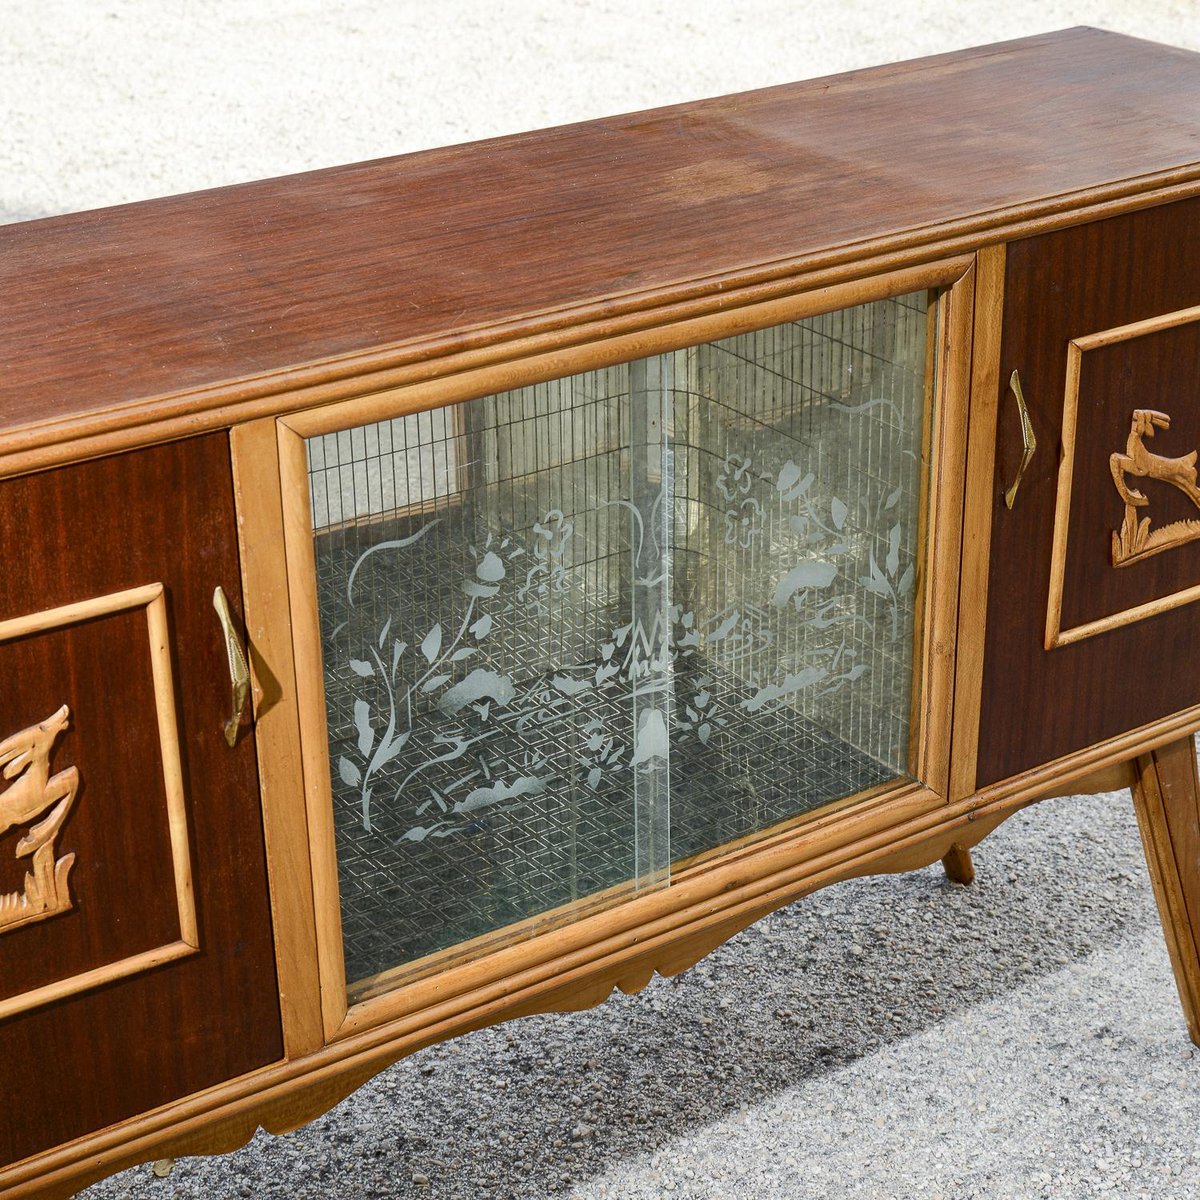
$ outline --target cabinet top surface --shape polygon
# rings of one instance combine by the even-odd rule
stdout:
[[[478,345],[502,338],[515,320],[550,329],[678,298],[690,282],[715,293],[731,282],[778,277],[897,249],[931,256],[953,239],[994,240],[1021,222],[1158,183],[1200,179],[1200,55],[1091,29],[1074,30],[648,112],[192,194],[0,227],[0,436],[9,449],[67,423],[131,420],[187,409],[187,393],[340,356],[343,374],[359,355],[386,366],[431,356],[467,330]],[[226,392],[241,400],[280,387],[262,380]]]

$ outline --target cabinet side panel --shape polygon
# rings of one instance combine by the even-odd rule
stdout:
[[[996,472],[992,487],[992,539],[977,784],[983,786],[1181,710],[1200,701],[1200,681],[1191,652],[1198,610],[1192,604],[1050,650],[1044,649],[1069,347],[1073,340],[1200,304],[1200,201],[1190,200],[1014,243],[1009,247],[1001,360]],[[1158,379],[1123,378],[1110,372],[1079,395],[1078,427],[1102,423],[1127,432],[1132,409],[1153,392]],[[1068,556],[1062,594],[1084,597],[1104,584],[1114,521],[1082,523],[1091,506],[1072,503],[1068,539],[1099,539],[1100,550]],[[1007,380],[1018,369],[1039,446],[1009,512],[1002,495],[1016,475],[1021,455],[1020,423]],[[1075,463],[1077,491],[1082,467],[1087,467],[1086,486],[1116,497],[1105,451],[1104,462]],[[1181,426],[1200,427],[1200,390],[1180,392],[1173,416]],[[1150,570],[1188,575],[1190,549],[1186,546]],[[1120,504],[1113,499],[1113,520],[1120,520]],[[1122,450],[1122,432],[1108,450]]]
[[[199,952],[1,1021],[0,1164],[10,1163],[276,1060],[282,1052],[253,737],[246,730],[232,751],[222,737],[229,701],[228,665],[210,596],[220,582],[237,610],[241,605],[228,441],[221,433],[0,484],[0,543],[10,549],[0,581],[0,620],[160,582],[164,585],[198,923]],[[141,610],[128,615],[30,638],[21,660],[34,694],[44,692],[42,674],[59,670],[73,722],[55,753],[54,769],[70,766],[73,744],[92,737],[94,724],[106,720],[109,737],[149,747],[145,754],[96,750],[79,761],[82,784],[63,836],[77,855],[75,910],[8,935],[29,942],[65,936],[73,920],[84,926],[102,920],[93,857],[104,853],[108,872],[140,900],[120,908],[125,931],[105,934],[118,950],[141,950],[146,939],[179,937],[163,810],[163,765],[156,753],[157,716],[144,665],[117,632],[147,626]],[[6,677],[0,696],[0,733],[16,732],[27,718],[21,678]],[[111,794],[110,815],[122,825],[118,834],[90,835],[87,811]],[[124,778],[100,781],[108,760],[120,763]],[[59,661],[68,649],[86,657]]]

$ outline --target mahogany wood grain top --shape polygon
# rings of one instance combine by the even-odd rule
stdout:
[[[343,355],[324,375],[352,374],[365,356],[386,367],[433,356],[452,343],[486,344],[525,329],[549,329],[878,254],[932,257],[952,237],[993,242],[1026,221],[1153,186],[1200,180],[1200,55],[1089,29],[1077,29],[907,63],[534,133],[0,228],[0,438],[9,449],[68,422],[139,422],[187,411],[187,393]],[[281,391],[281,381],[262,378],[223,393],[239,399]]]

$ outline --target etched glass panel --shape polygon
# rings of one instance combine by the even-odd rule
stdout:
[[[923,292],[307,441],[347,977],[355,982],[584,899],[666,882],[669,864],[900,776],[907,771],[928,301]]]
[[[687,383],[676,395],[672,440],[676,449],[672,599],[678,618],[673,677],[675,705],[670,758],[672,859],[679,861],[827,803],[892,780],[908,772],[927,329],[928,296],[921,294],[859,306],[689,349],[676,355],[676,378]]]
[[[664,413],[649,418],[643,364],[612,368],[309,440],[308,451],[347,977],[353,981],[608,889],[664,881],[668,854],[665,824],[651,810],[667,801],[667,709],[662,700],[670,669],[661,621],[668,508],[663,506]],[[631,378],[640,388],[636,428],[631,423]]]

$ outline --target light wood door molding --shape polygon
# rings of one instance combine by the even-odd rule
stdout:
[[[312,410],[277,420],[277,460],[261,445],[253,452],[278,475],[286,572],[272,572],[274,603],[283,593],[283,573],[290,612],[291,663],[280,657],[297,680],[296,707],[300,752],[288,768],[292,787],[303,786],[309,842],[322,1028],[328,1041],[444,1000],[476,975],[476,968],[396,985],[389,995],[348,995],[344,959],[319,620],[305,439],[374,421],[395,418],[607,364],[699,343],[921,289],[938,289],[935,385],[926,396],[926,440],[921,449],[929,479],[923,499],[925,537],[917,587],[924,598],[916,623],[912,769],[927,791],[945,801],[948,791],[955,632],[957,621],[966,402],[976,287],[974,256],[959,256],[838,286],[808,290],[760,304],[667,326],[637,338],[617,338],[553,355],[539,355]],[[526,942],[516,955],[522,969],[552,960],[561,949],[560,932]],[[477,971],[499,971],[500,956],[480,952]],[[806,853],[804,830],[791,835],[797,861]],[[280,765],[264,761],[264,778],[284,778]]]
[[[984,649],[984,632],[988,598],[989,562],[993,513],[1000,500],[995,484],[996,435],[1000,394],[1000,348],[1004,300],[1006,247],[992,245],[977,255],[964,503],[951,762],[949,793],[952,800],[965,797],[975,789]]]
[[[297,710],[296,672],[292,654],[287,561],[279,531],[284,521],[275,419],[267,418],[234,428],[231,443],[238,511],[244,606],[252,684],[252,699],[285,1049],[290,1059],[312,1051],[323,1045],[309,840]]]
[[[177,723],[164,589],[159,582],[0,622],[0,642],[46,633],[81,622],[139,609],[144,612],[147,628],[175,889],[173,899],[178,910],[179,939],[0,1000],[0,1020],[196,953],[199,941]],[[79,782],[77,773],[69,769],[45,780],[42,792],[60,803],[47,820],[56,820],[55,835],[63,823]],[[74,854],[54,862],[52,837],[43,846],[43,874],[48,867],[65,888]],[[21,763],[22,734],[13,736],[0,745],[0,759],[10,750],[4,772],[8,778]],[[34,729],[45,729],[51,740],[66,728],[66,705],[53,718]],[[5,908],[19,907],[8,896],[0,898],[0,929],[3,933]],[[0,794],[0,829],[4,824],[5,799],[17,784]],[[35,918],[28,917],[10,923],[10,929]],[[50,743],[46,741],[44,760],[47,771]],[[61,896],[58,911],[66,911]],[[23,778],[37,779],[27,771]]]
[[[1045,640],[1046,650],[1068,645],[1200,599],[1200,583],[1070,628],[1061,628],[1072,493],[1076,462],[1076,441],[1083,357],[1086,352],[1200,321],[1200,306],[1193,306],[1072,339],[1068,346],[1060,458],[1055,508]],[[1200,522],[1187,522],[1194,530],[1161,530],[1152,535],[1133,515],[1139,507],[1124,488],[1126,519],[1120,530],[1086,530],[1079,536],[1113,537],[1113,566],[1125,566],[1152,554],[1200,537]],[[1133,410],[1130,439],[1124,456],[1114,453],[1109,464],[1119,493],[1124,487],[1118,460],[1127,460],[1131,466],[1136,465],[1129,452],[1156,428],[1167,428],[1171,422],[1154,421],[1149,410]]]

